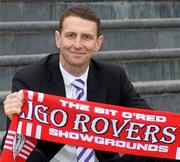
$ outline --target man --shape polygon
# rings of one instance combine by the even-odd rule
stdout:
[[[92,57],[100,48],[103,42],[103,37],[100,33],[100,20],[94,11],[85,7],[79,6],[77,7],[73,7],[66,11],[61,18],[59,26],[59,31],[55,31],[56,44],[58,48],[60,48],[60,54],[51,54],[38,62],[23,69],[16,73],[12,82],[12,91],[13,93],[7,96],[4,102],[4,107],[6,115],[11,119],[12,119],[13,114],[19,114],[23,103],[23,97],[16,92],[23,89],[25,89],[62,96],[65,96],[69,98],[75,98],[75,87],[74,89],[73,81],[77,79],[82,81],[84,85],[83,90],[84,88],[83,100],[93,101],[103,103],[133,107],[144,108],[151,109],[147,104],[134,90],[123,69],[116,65],[106,64],[92,59]],[[42,141],[39,140],[36,148],[27,161],[31,162],[49,161],[53,162],[58,160],[61,162],[70,162],[77,161],[76,154],[76,147],[74,146],[60,144]],[[92,150],[94,153],[92,161],[107,162],[134,162],[139,161],[150,162],[164,160],[158,159],[143,157],[139,157],[128,155],[122,155],[115,153]]]

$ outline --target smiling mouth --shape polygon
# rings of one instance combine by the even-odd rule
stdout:
[[[78,55],[82,55],[86,53],[82,52],[70,52],[73,54]]]

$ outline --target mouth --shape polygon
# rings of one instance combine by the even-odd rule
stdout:
[[[82,52],[71,52],[72,54],[77,55],[84,55],[86,53]]]

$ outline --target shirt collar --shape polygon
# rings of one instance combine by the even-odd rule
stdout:
[[[86,73],[83,73],[80,77],[76,77],[67,72],[63,67],[61,63],[59,63],[60,70],[62,74],[64,81],[64,83],[66,86],[71,84],[75,79],[82,79],[85,83],[86,84],[87,84],[87,80],[89,68],[89,65],[88,67],[85,72]]]

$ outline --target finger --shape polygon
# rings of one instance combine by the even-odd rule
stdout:
[[[11,119],[12,119],[13,114],[20,114],[22,106],[23,106],[23,100],[24,100],[22,95],[16,92],[15,93],[9,94],[6,98],[4,102],[4,110],[6,115]]]
[[[6,104],[12,103],[16,103],[15,102],[20,104],[22,106],[24,98],[20,93],[16,92],[9,94],[6,98],[4,102],[4,106]]]
[[[4,102],[4,107],[7,107],[8,109],[8,105],[14,104],[16,104],[21,107],[23,106],[23,99],[22,98],[14,97],[12,98],[7,98]],[[13,105],[15,106],[17,105]]]
[[[7,108],[5,104],[4,111],[5,109],[5,114],[11,119],[13,118],[11,117],[15,114],[20,114],[21,110],[21,106],[16,104],[17,103],[13,104],[10,105],[10,103]]]
[[[10,94],[6,97],[6,101],[7,100],[14,98],[17,98],[21,100],[23,100],[23,96],[19,93],[17,92],[15,92]]]
[[[21,102],[17,103],[19,102],[10,102],[6,104],[4,104],[4,110],[6,115],[9,116],[9,115],[12,116],[11,113],[14,113],[19,114],[21,112],[22,104]]]
[[[13,109],[16,110],[16,108],[18,113],[20,108],[21,111],[22,104],[23,106],[22,102],[14,101],[16,102],[9,102],[4,104],[4,109],[5,111],[9,111]],[[14,99],[13,98],[13,100],[14,100]],[[15,98],[15,100],[16,100],[16,99]]]

